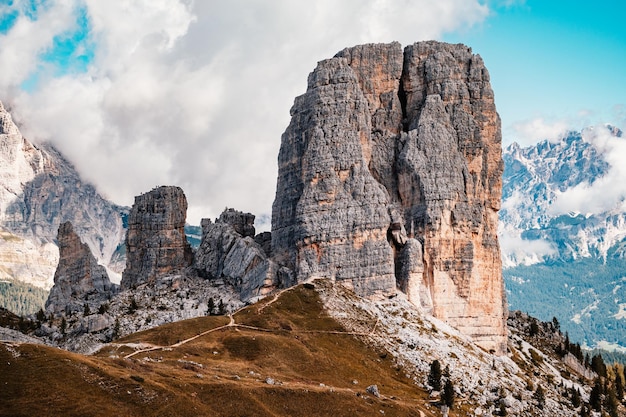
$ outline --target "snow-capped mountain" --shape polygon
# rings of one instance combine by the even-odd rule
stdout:
[[[500,213],[500,229],[505,265],[529,264],[539,262],[546,257],[562,259],[575,259],[583,257],[606,257],[611,247],[626,237],[626,211],[623,206],[622,187],[611,188],[607,182],[618,174],[620,167],[614,167],[609,162],[626,144],[626,140],[621,139],[622,131],[609,126],[605,129],[588,129],[581,133],[571,132],[556,142],[543,141],[533,146],[523,148],[514,143],[504,150],[503,201]],[[586,196],[590,199],[596,198],[601,191],[615,192],[615,196],[601,195],[606,201],[585,201]]]
[[[626,195],[626,164],[622,161],[626,154],[626,139],[622,138],[622,131],[612,126],[585,129],[581,132],[570,132],[556,141],[543,141],[533,146],[523,148],[515,142],[504,150],[503,200],[500,215],[500,235],[505,277],[509,301],[512,308],[527,311],[545,319],[555,316],[564,323],[564,327],[577,339],[590,345],[618,344],[626,347],[626,317],[623,313],[626,302],[625,282],[626,272],[626,207],[623,200]]]

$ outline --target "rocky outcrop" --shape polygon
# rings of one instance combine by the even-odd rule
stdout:
[[[146,283],[154,283],[157,278],[171,274],[179,273],[192,264],[193,254],[191,247],[187,241],[184,230],[187,207],[187,200],[181,188],[170,186],[163,186],[136,197],[128,219],[128,229],[126,239],[126,268],[123,273],[121,284],[123,289],[133,288]]]
[[[98,264],[96,259],[91,252],[87,244],[83,243],[80,238],[75,232],[70,222],[66,222],[60,225],[58,232],[58,242],[60,253],[59,263],[54,276],[54,283],[46,303],[46,311],[56,314],[95,311],[104,303],[108,301],[117,291],[118,287],[111,283],[104,267]]]
[[[211,280],[222,280],[233,287],[240,293],[241,300],[246,301],[265,295],[278,288],[293,285],[292,273],[287,269],[279,267],[274,261],[270,260],[263,246],[272,237],[265,233],[261,234],[257,237],[254,236],[254,215],[237,211],[232,209],[226,209],[213,224],[209,219],[202,219],[203,234],[201,244],[196,252],[194,261],[195,267],[200,275]]]
[[[91,184],[84,183],[74,168],[58,151],[48,144],[34,145],[24,138],[12,120],[10,113],[0,104],[0,229],[4,229],[3,236],[15,236],[0,242],[0,278],[10,280],[21,280],[37,286],[48,288],[52,286],[55,269],[59,256],[55,241],[60,224],[69,221],[74,225],[74,229],[102,264],[112,266],[111,261],[124,235],[124,230],[120,213],[126,209],[115,205],[101,197]],[[31,262],[23,263],[22,259],[46,259],[34,268]]]
[[[309,77],[307,92],[296,99],[291,111],[292,121],[283,136],[278,161],[279,169],[277,191],[272,214],[272,251],[276,259],[294,271],[298,281],[320,276],[340,281],[362,295],[371,297],[393,293],[397,287],[407,293],[412,302],[471,336],[486,349],[505,352],[506,344],[504,294],[497,234],[497,213],[500,207],[502,166],[500,122],[496,111],[488,73],[481,59],[465,46],[421,41],[402,50],[398,43],[360,46],[343,50],[333,58],[321,62]]]
[[[255,216],[250,213],[244,213],[227,207],[221,214],[217,222],[231,225],[236,232],[243,237],[255,237],[255,229],[254,224]]]

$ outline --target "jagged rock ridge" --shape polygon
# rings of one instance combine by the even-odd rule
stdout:
[[[402,49],[398,43],[357,46],[343,50],[332,59],[321,61],[309,77],[307,93],[295,99],[291,123],[283,135],[278,162],[279,168],[277,192],[272,215],[272,251],[277,261],[294,270],[298,281],[320,276],[340,281],[364,296],[388,295],[398,286],[409,295],[411,301],[456,327],[487,349],[503,352],[505,348],[505,312],[500,255],[496,232],[498,211],[500,207],[502,166],[500,121],[496,111],[488,73],[481,59],[467,47],[436,42],[420,42]]]
[[[22,136],[8,111],[0,104],[0,227],[2,231],[0,242],[0,278],[11,280],[16,279],[45,288],[52,287],[54,272],[59,256],[55,241],[59,225],[66,221],[71,221],[77,233],[90,248],[100,262],[121,273],[115,262],[114,255],[125,234],[120,213],[126,210],[109,202],[99,195],[93,186],[82,181],[72,165],[58,151],[48,144],[34,145]]]
[[[111,283],[104,267],[98,264],[87,244],[83,243],[75,232],[70,222],[66,222],[60,225],[58,233],[58,241],[60,253],[59,263],[54,276],[54,285],[51,290],[46,305],[46,311],[56,314],[64,313],[69,314],[84,311],[96,311],[102,303],[110,299],[118,291],[118,286]]]
[[[263,296],[278,288],[283,288],[293,285],[292,272],[280,266],[270,259],[262,245],[268,240],[267,232],[255,238],[254,215],[227,208],[214,223],[209,219],[202,219],[203,234],[201,243],[195,255],[194,262],[196,268],[200,275],[212,280],[221,280],[230,285],[238,291],[242,300],[248,300]]]

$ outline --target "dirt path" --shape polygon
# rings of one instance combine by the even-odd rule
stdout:
[[[174,349],[208,334],[228,328],[238,328],[268,333],[282,333],[286,332],[290,333],[311,334],[334,334],[339,335],[366,336],[371,336],[374,332],[378,324],[378,319],[371,331],[366,333],[362,332],[333,331],[331,330],[299,330],[271,329],[263,328],[236,323],[234,317],[235,312],[229,315],[230,320],[228,324],[211,329],[205,331],[171,345],[165,346],[141,343],[140,345],[144,345],[148,347],[137,350],[129,354],[124,356],[124,359],[128,359],[138,354],[159,350]],[[131,343],[133,344],[111,344],[120,347],[124,346],[134,348],[139,344]],[[276,299],[274,299],[264,306],[268,305]]]

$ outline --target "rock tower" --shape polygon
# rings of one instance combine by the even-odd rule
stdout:
[[[46,310],[54,314],[80,312],[84,311],[86,304],[93,312],[117,292],[117,285],[111,283],[104,267],[98,264],[88,245],[82,242],[80,238],[75,232],[70,222],[66,222],[59,225],[58,236],[58,242],[60,254],[59,263],[54,276],[54,283],[46,303]]]
[[[501,194],[502,169],[500,120],[496,110],[488,72],[481,58],[464,45],[453,45],[437,42],[419,42],[402,49],[399,43],[363,45],[343,50],[332,59],[321,61],[309,77],[307,92],[296,99],[291,111],[292,121],[283,136],[278,160],[279,174],[272,216],[272,251],[276,260],[294,271],[299,282],[314,277],[324,277],[341,282],[365,297],[387,296],[398,288],[416,305],[460,330],[486,349],[501,353],[506,350],[505,305],[499,246],[496,233]]]
[[[184,229],[186,219],[187,201],[182,189],[174,186],[163,186],[136,197],[129,216],[128,232],[126,238],[126,268],[123,274],[121,284],[122,289],[132,288],[145,283],[153,283],[159,277],[175,273],[179,273],[192,264],[193,260],[193,253],[191,247],[187,241]]]

